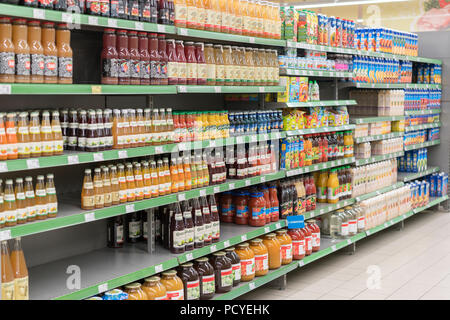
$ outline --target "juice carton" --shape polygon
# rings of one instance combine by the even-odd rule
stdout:
[[[328,18],[328,33],[329,37],[328,44],[329,46],[336,47],[336,18],[332,16]]]
[[[297,32],[298,16],[298,12],[294,9],[293,5],[289,7],[284,7],[284,13],[283,17],[284,17],[283,24],[284,34],[284,38],[282,39],[286,40],[297,41]]]
[[[298,77],[299,81],[299,102],[307,102],[309,97],[308,96],[308,78],[306,77]]]
[[[280,76],[280,86],[285,86],[285,88],[286,88],[284,92],[278,92],[277,95],[277,102],[289,102],[289,94],[290,90],[289,86],[290,84],[289,77],[285,76]]]
[[[299,102],[299,96],[300,92],[299,79],[301,77],[290,77],[289,80],[289,102]]]
[[[306,11],[302,10],[298,12],[297,32],[297,41],[300,42],[307,42],[307,34],[308,26],[307,15]]]

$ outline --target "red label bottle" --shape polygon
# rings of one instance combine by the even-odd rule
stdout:
[[[187,84],[187,62],[185,54],[184,46],[183,41],[179,40],[177,41],[176,42],[176,51],[177,55],[178,71],[177,73],[178,77],[178,83],[179,85],[183,85]]]

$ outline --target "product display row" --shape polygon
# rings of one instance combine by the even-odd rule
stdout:
[[[295,108],[283,109],[283,123],[284,121],[283,129],[286,131],[293,131],[297,130],[318,128],[335,127],[341,127],[349,124],[349,114],[346,106],[342,106],[338,107],[316,107],[304,109]]]

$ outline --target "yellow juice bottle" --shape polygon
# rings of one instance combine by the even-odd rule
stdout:
[[[142,172],[141,168],[141,164],[137,162],[133,163],[133,169],[135,184],[136,186],[135,197],[137,201],[145,199],[144,198],[144,184]]]
[[[159,196],[159,181],[158,172],[157,168],[156,161],[152,160],[150,162],[150,167],[151,187],[151,198],[154,198]]]
[[[94,171],[94,178],[93,180],[94,188],[95,209],[103,208],[104,206],[104,199],[103,182],[100,168],[95,168]]]
[[[151,185],[152,187],[151,176],[149,167],[149,163],[146,161],[142,161],[141,164],[142,168],[142,172],[144,184],[144,199],[150,199],[151,197]]]
[[[128,186],[125,173],[125,167],[123,164],[119,164],[117,165],[118,171],[119,193],[120,204],[121,203],[127,203]]]
[[[339,188],[339,182],[337,174],[336,169],[331,169],[328,177],[327,186],[327,203],[337,203],[339,200],[339,196],[338,192]]]
[[[126,163],[125,167],[125,171],[127,186],[127,202],[131,202],[136,200],[136,186],[133,169],[133,165],[130,163]]]
[[[183,165],[182,157],[178,156],[180,157],[177,157],[177,164],[178,182],[178,191],[181,192],[185,191],[185,176],[184,172]]]
[[[166,195],[165,190],[165,172],[163,164],[163,162],[160,158],[157,162],[157,167],[158,179],[159,183],[158,185],[159,195],[162,196]]]

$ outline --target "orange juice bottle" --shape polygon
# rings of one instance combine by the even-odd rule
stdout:
[[[81,208],[85,210],[90,210],[94,209],[95,205],[95,201],[94,190],[91,174],[91,169],[85,169],[85,171],[82,190],[81,197]]]
[[[175,8],[175,26],[178,27],[182,28],[186,28],[187,13],[187,9],[186,0],[175,0],[174,4]]]
[[[248,11],[247,9],[249,21],[248,31],[248,35],[251,36],[256,36],[256,18],[255,13],[256,15],[255,4],[255,0],[248,0]]]
[[[139,141],[138,134],[138,127],[136,119],[136,113],[134,109],[129,109],[128,111],[128,115],[130,127],[129,133],[130,141],[130,148],[134,148],[138,146],[138,139]]]
[[[20,113],[19,113],[17,130],[18,150],[18,158],[20,159],[29,158],[31,153],[29,137],[29,131],[28,126],[29,128],[28,119],[28,113],[26,112],[22,112]]]
[[[234,34],[236,34],[236,28],[235,23],[236,17],[234,9],[234,4],[233,0],[228,0],[226,6],[227,4],[228,20],[228,25],[229,33]]]
[[[15,226],[17,223],[17,207],[14,189],[13,184],[13,180],[11,179],[7,179],[5,183],[4,198],[4,206],[5,226],[7,227],[11,226]]]
[[[151,197],[151,185],[152,187],[151,180],[151,176],[149,167],[149,163],[146,161],[142,161],[141,163],[143,179],[144,189],[143,191],[144,195],[144,199],[150,199]]]
[[[145,145],[145,127],[144,114],[143,109],[138,108],[137,110],[136,108],[136,119],[138,130],[138,142],[137,146],[140,147],[144,147]]]
[[[47,178],[46,184],[47,204],[48,217],[51,218],[56,217],[58,212],[58,204],[55,186],[54,181],[54,175],[52,174],[47,174],[46,178]]]
[[[242,35],[243,29],[243,18],[241,12],[240,4],[240,0],[230,0],[230,3],[231,1],[233,5],[234,19],[234,33],[240,35]]]
[[[239,0],[240,15],[242,16],[242,35],[249,36],[250,34],[250,27],[251,21],[248,10],[249,10],[249,5],[248,0]]]
[[[168,139],[168,121],[166,113],[164,108],[160,108],[159,110],[160,120],[160,127],[159,125],[160,133],[160,144],[166,144]]]
[[[163,158],[164,176],[164,186],[165,194],[169,194],[171,193],[172,183],[170,170],[169,165],[169,161],[167,157],[165,157]]]
[[[211,5],[213,12],[212,11],[213,19],[213,26],[214,32],[221,32],[221,17],[220,4],[220,0],[211,0]]]
[[[17,236],[14,240],[13,248],[11,252],[10,258],[15,280],[14,281],[14,300],[29,300],[29,282],[28,271],[24,255],[21,244],[21,238]]]
[[[36,201],[33,184],[33,180],[32,177],[28,176],[26,177],[25,178],[25,184],[24,188],[27,204],[27,222],[31,222],[36,220],[37,211],[36,206]]]
[[[2,161],[7,160],[8,152],[8,144],[5,127],[4,120],[4,113],[0,113],[0,161]]]
[[[157,162],[158,184],[159,196],[163,196],[166,195],[165,184],[166,183],[165,176],[165,172],[163,164],[163,161],[160,159],[158,159]]]
[[[184,172],[183,165],[182,157],[179,156],[177,159],[177,165],[178,183],[178,191],[181,192],[186,190],[185,187],[185,176]]]
[[[132,140],[131,142],[132,135],[131,137],[131,132],[128,114],[128,110],[127,109],[123,109],[122,111],[121,109],[122,120],[123,140],[123,148],[130,148]]]
[[[160,127],[161,123],[160,119],[159,110],[155,108],[154,110],[153,108],[152,118],[151,135],[152,137],[151,142],[152,140],[152,145],[159,145],[160,143],[160,135],[161,137],[160,131]]]
[[[120,204],[120,186],[117,173],[117,166],[113,165],[109,165],[110,178],[111,186],[111,204],[114,205]]]
[[[273,28],[272,25],[274,22],[271,17],[272,13],[272,4],[268,2],[262,2],[262,11],[263,31],[263,37],[266,38],[274,38],[274,36],[272,33]]]
[[[229,33],[229,18],[228,11],[227,0],[218,0],[219,2],[219,13],[218,15],[220,23],[220,32],[225,33]]]
[[[208,186],[210,182],[209,175],[208,167],[207,158],[206,152],[204,152],[202,158],[202,168],[203,182],[204,180],[203,186]]]
[[[173,143],[174,141],[174,123],[172,111],[172,108],[167,108],[166,111],[166,143]]]
[[[197,14],[198,29],[200,30],[204,30],[205,29],[206,19],[206,11],[205,9],[204,0],[196,0]]]
[[[136,186],[133,169],[133,165],[130,163],[126,163],[125,169],[126,168],[125,172],[127,184],[127,202],[132,202],[136,200]]]
[[[209,112],[205,111],[200,114],[201,119],[201,123],[200,132],[201,140],[206,140],[210,139],[209,136],[209,126],[208,117],[208,113]]]
[[[273,30],[272,33],[274,34],[274,38],[277,39],[281,39],[281,28],[282,24],[280,12],[280,8],[279,4],[275,3],[272,3],[272,15],[273,27],[272,25]]]
[[[159,172],[157,169],[157,165],[155,160],[151,160],[150,162],[150,166],[151,186],[151,197],[154,198],[159,196],[159,178],[158,174]]]
[[[38,177],[37,175],[37,180],[35,192],[36,196],[37,220],[43,220],[47,218],[48,216],[48,206],[47,195],[45,185],[44,177],[43,175],[39,175]]]
[[[93,180],[94,188],[94,196],[95,208],[97,209],[102,208],[104,207],[105,199],[103,187],[103,182],[100,168],[95,168],[94,171],[94,176]]]
[[[110,207],[112,204],[112,191],[110,175],[109,168],[105,166],[101,168],[102,172],[103,189],[104,197],[104,207]]]
[[[145,135],[145,146],[147,146],[151,145],[151,123],[152,125],[151,116],[151,109],[147,108],[145,109],[144,110],[144,117],[145,131],[144,129]]]
[[[190,159],[189,155],[185,155],[183,158],[183,168],[185,179],[184,178],[185,184],[185,190],[188,191],[192,189],[192,175],[190,163]]]
[[[41,131],[42,154],[44,156],[52,156],[54,152],[54,145],[52,129],[50,119],[50,113],[47,111],[42,112]]]
[[[195,167],[196,175],[196,184],[197,188],[200,188],[205,186],[205,179],[203,175],[201,154],[196,154],[194,158]]]
[[[0,241],[1,250],[0,260],[1,266],[0,264],[1,282],[1,292],[2,300],[14,300],[15,296],[15,282],[14,273],[10,259],[9,249],[7,241]]]
[[[205,16],[205,25],[204,29],[207,31],[215,32],[214,25],[216,18],[216,14],[217,14],[213,7],[213,2],[216,0],[204,0]]]
[[[170,168],[170,175],[172,184],[171,185],[171,193],[175,193],[179,192],[179,182],[178,169],[177,164],[176,157],[172,157],[171,159]]]
[[[52,114],[52,119],[51,124],[53,139],[54,144],[53,147],[53,155],[62,155],[63,153],[63,144],[64,144],[62,135],[62,131],[59,118],[59,112],[57,111],[53,111]]]
[[[336,169],[331,169],[330,172],[327,183],[327,203],[337,203],[339,200],[339,196],[338,192],[339,186],[339,181],[337,176]]]
[[[262,5],[260,1],[256,0],[254,6],[255,4],[255,10],[256,36],[259,37],[263,37],[264,35],[264,26],[263,28],[264,23],[263,22]]]
[[[7,114],[6,121],[6,135],[8,143],[7,157],[8,159],[9,160],[18,158],[18,144],[16,127],[15,122],[15,117],[16,113],[11,112]]]
[[[32,158],[36,157],[40,157],[42,154],[41,133],[39,118],[39,112],[32,112],[30,113],[29,134],[29,138],[31,150],[31,156]]]
[[[23,179],[21,178],[16,178],[15,185],[16,210],[17,224],[24,224],[27,220],[27,216],[26,197],[24,191],[23,183]]]
[[[186,0],[187,12],[186,27],[189,28],[194,29],[198,29],[198,14],[196,4],[196,0]]]
[[[145,199],[144,198],[144,184],[141,167],[141,164],[137,162],[135,162],[134,164],[133,162],[134,170],[134,177],[136,188],[136,193],[135,191],[136,196],[137,197],[135,197],[137,201]]]
[[[125,167],[123,164],[119,164],[117,165],[118,171],[119,191],[119,195],[120,203],[126,203],[127,201],[128,190],[128,186],[125,173]]]
[[[194,156],[190,154],[189,159],[190,172],[191,180],[191,189],[195,189],[198,187],[198,183],[197,170],[194,160]]]
[[[120,149],[121,147],[120,140],[123,133],[122,132],[121,120],[120,111],[119,109],[114,109],[113,112],[113,122],[112,126],[113,142],[113,149]]]

